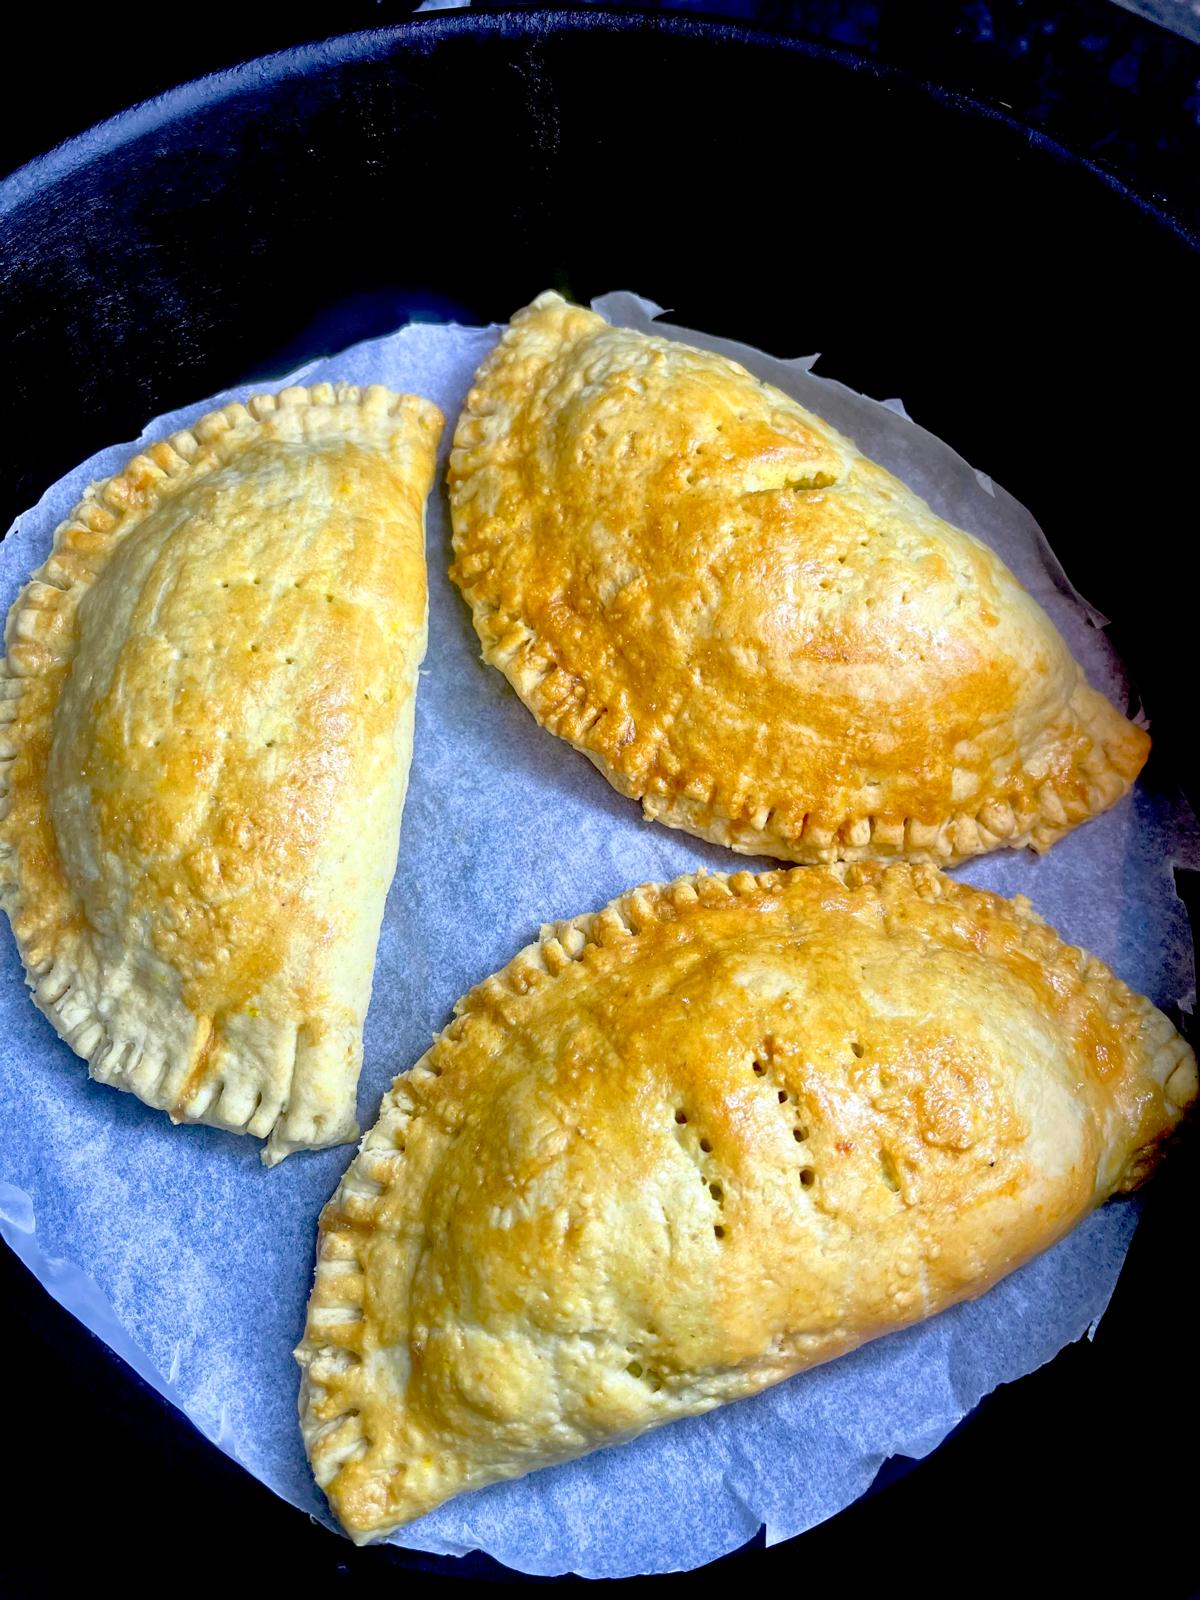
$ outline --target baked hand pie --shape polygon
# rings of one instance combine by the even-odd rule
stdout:
[[[0,826],[0,902],[9,915],[36,1004],[97,1077],[183,1119],[263,1136],[268,1165],[296,1149],[352,1138],[363,1025],[386,892],[394,870],[411,752],[416,678],[427,635],[423,515],[443,422],[432,403],[384,390],[322,384],[228,405],[134,458],[119,474],[94,486],[56,532],[52,553],[10,611],[0,682],[4,816]]]
[[[321,1218],[316,1274],[300,1359],[302,1432],[316,1476],[346,1530],[359,1542],[381,1535],[459,1493],[559,1462],[756,1391],[981,1291],[1062,1235],[1109,1195],[1140,1183],[1197,1087],[1195,1058],[1166,1017],[1081,950],[1067,946],[1031,910],[919,866],[867,864],[684,879],[634,890],[599,913],[555,925],[459,1003],[453,1023],[385,1098],[380,1116]]]
[[[890,856],[945,864],[1006,845],[1043,849],[1123,796],[1145,761],[1150,740],[1090,686],[1052,623],[988,547],[937,517],[923,501],[815,415],[723,357],[617,327],[549,292],[518,314],[479,371],[457,428],[449,478],[456,559],[451,572],[471,606],[485,659],[502,670],[539,723],[583,751],[621,793],[640,800],[647,816],[742,852],[808,863]]]

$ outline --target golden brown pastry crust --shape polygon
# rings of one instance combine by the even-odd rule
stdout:
[[[302,1346],[301,1425],[316,1477],[353,1538],[374,1538],[460,1492],[566,1459],[758,1390],[982,1290],[1063,1234],[1110,1194],[1138,1183],[1196,1091],[1196,1059],[1166,1017],[1083,951],[1066,946],[1022,899],[1009,902],[923,867],[863,865],[701,877],[635,889],[599,913],[557,924],[457,1004],[455,1021],[385,1098],[380,1117],[321,1218],[315,1284]]]
[[[501,669],[540,723],[582,750],[620,792],[640,800],[647,815],[739,851],[804,862],[896,856],[945,864],[1002,846],[1048,846],[1124,794],[1145,761],[1150,740],[1089,686],[1054,626],[990,549],[937,517],[924,502],[816,416],[722,357],[606,324],[600,316],[545,293],[515,318],[478,373],[458,425],[449,476],[456,559],[451,573],[469,601],[485,659]]]
[[[416,672],[425,647],[424,509],[443,420],[434,405],[383,389],[322,384],[226,406],[136,457],[117,475],[94,486],[56,533],[51,555],[11,608],[0,675],[1,901],[10,918],[36,1003],[97,1076],[183,1119],[269,1136],[266,1159],[352,1137],[362,1031],[384,898],[394,867],[411,748]]]

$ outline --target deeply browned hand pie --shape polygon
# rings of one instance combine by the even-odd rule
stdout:
[[[1196,1059],[1166,1017],[1081,950],[1067,946],[1019,899],[1011,903],[921,867],[864,865],[695,878],[634,890],[600,913],[557,924],[458,1004],[455,1021],[393,1089],[321,1221],[316,1277],[303,1345],[302,1428],[317,1479],[353,1538],[374,1538],[458,1493],[569,1458],[753,1392],[980,1291],[1065,1233],[1094,1206],[1142,1179],[1196,1089]]]
[[[540,723],[581,749],[622,793],[640,799],[647,815],[743,852],[806,862],[888,856],[948,863],[1005,845],[1047,846],[1124,794],[1145,761],[1150,740],[1091,687],[1048,618],[989,549],[936,516],[918,497],[816,416],[725,358],[609,325],[599,316],[547,293],[518,315],[479,371],[458,425],[450,469],[456,580],[470,603],[485,658],[503,671]]]
[[[266,1160],[353,1136],[362,1033],[383,906],[395,864],[411,752],[415,688],[427,630],[423,519],[443,418],[432,404],[388,391],[322,384],[227,406],[133,459],[120,474],[94,487],[56,533],[53,552],[10,611],[0,681],[4,815],[0,828],[0,889],[38,1005],[98,1077],[172,1114],[269,1138]]]

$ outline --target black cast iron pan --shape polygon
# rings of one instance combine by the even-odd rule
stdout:
[[[677,319],[789,354],[823,350],[822,371],[878,396],[901,394],[912,414],[1032,506],[1079,587],[1110,616],[1155,724],[1157,773],[1189,780],[1195,507],[1196,239],[1166,211],[1001,112],[832,50],[730,24],[594,10],[445,14],[286,52],[184,87],[92,130],[0,184],[0,438],[0,527],[80,457],[138,430],[147,415],[386,330],[411,314],[499,321],[547,285],[580,298],[631,286],[673,308]],[[1073,1582],[1119,1568],[1126,1529],[1170,1514],[1171,1455],[1190,1445],[1194,1404],[1180,1376],[1196,1165],[1185,1149],[1156,1184],[1113,1306],[1096,1341],[996,1397],[921,1468],[789,1546],[730,1557],[726,1572],[894,1584],[896,1550],[938,1549],[950,1563],[990,1548],[993,1560],[1070,1528]],[[505,1575],[480,1556],[458,1563],[387,1550],[358,1552],[318,1530],[225,1464],[5,1259],[5,1363],[40,1348],[44,1382],[12,1401],[11,1424],[27,1442],[14,1499],[23,1520],[7,1556],[13,1574],[107,1570],[122,1549],[142,1560],[186,1558],[191,1577],[231,1570],[287,1582],[405,1568],[445,1579]],[[1120,1528],[1097,1526],[1098,1474],[1120,1512]],[[1167,1593],[1186,1553],[1175,1540],[1156,1559]],[[79,1492],[63,1492],[63,1439],[80,1463]]]

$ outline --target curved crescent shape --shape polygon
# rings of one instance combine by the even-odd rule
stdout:
[[[9,915],[36,1003],[96,1076],[183,1120],[208,1122],[269,1139],[264,1159],[353,1137],[362,1030],[385,896],[394,869],[412,745],[414,694],[427,631],[423,517],[443,421],[436,407],[409,395],[325,384],[229,405],[141,455],[89,493],[56,533],[52,554],[12,606],[0,672],[1,902]]]
[[[1093,690],[1048,618],[987,546],[937,517],[918,497],[815,415],[725,358],[621,328],[547,293],[518,315],[479,371],[457,428],[449,475],[456,559],[451,572],[470,604],[485,659],[501,669],[539,722],[583,751],[621,793],[640,800],[646,815],[742,852],[804,863],[894,856],[943,864],[1004,846],[1046,848],[1076,825],[1115,803],[1145,763],[1150,739]]]
[[[1066,946],[1031,910],[920,867],[865,865],[693,878],[634,890],[599,913],[556,925],[457,1005],[455,1021],[393,1089],[321,1221],[315,1282],[302,1346],[301,1426],[316,1476],[347,1531],[358,1541],[379,1536],[458,1493],[567,1459],[751,1393],[981,1291],[1064,1233],[1111,1194],[1139,1183],[1196,1090],[1196,1059],[1166,1017],[1083,951]]]

